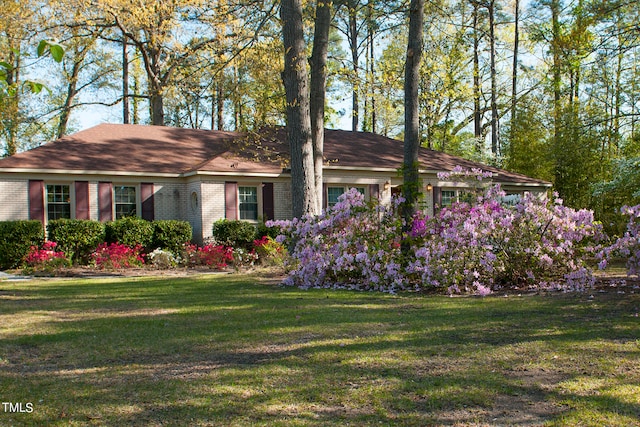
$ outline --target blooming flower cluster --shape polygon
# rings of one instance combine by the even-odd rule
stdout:
[[[142,256],[142,246],[138,245],[133,248],[123,244],[117,243],[101,243],[92,255],[92,257],[97,267],[103,269],[117,269],[135,267],[140,267],[144,265],[144,259]]]
[[[292,260],[290,273],[285,283],[305,287],[331,287],[392,292],[405,289],[445,288],[451,293],[470,292],[483,295],[508,286],[525,286],[549,289],[580,290],[592,284],[594,280],[585,261],[593,253],[603,234],[590,211],[569,209],[556,197],[553,201],[543,200],[526,194],[512,206],[503,202],[505,194],[498,186],[491,186],[474,204],[461,203],[439,210],[432,219],[419,212],[413,219],[409,232],[403,235],[403,224],[398,214],[396,201],[389,208],[366,204],[362,195],[353,189],[341,196],[337,204],[316,217],[271,222],[267,225],[280,227],[283,234],[277,238],[289,246]]]
[[[405,288],[406,283],[403,276],[400,261],[401,222],[392,210],[379,206],[367,206],[363,196],[357,190],[351,189],[340,197],[337,204],[329,208],[317,217],[308,216],[290,221],[270,221],[267,226],[279,226],[284,234],[276,239],[289,247],[292,260],[289,266],[291,271],[285,283],[305,288],[314,287],[332,287],[389,291]]]
[[[465,181],[470,179],[473,180],[482,181],[486,179],[494,177],[494,173],[477,168],[465,169],[458,165],[450,171],[446,172],[440,172],[436,174],[440,180],[448,180]]]
[[[26,266],[30,268],[39,269],[43,269],[54,268],[67,265],[69,262],[64,252],[60,251],[56,251],[57,243],[52,241],[45,241],[41,248],[35,246],[31,246],[29,252],[24,260]]]
[[[233,248],[222,245],[209,244],[202,247],[192,244],[186,244],[184,248],[184,258],[186,263],[190,266],[204,266],[213,267],[217,269],[222,269],[226,268],[229,262],[233,261]]]
[[[148,254],[147,257],[153,267],[160,269],[167,269],[175,267],[179,264],[180,260],[170,251],[158,248]]]
[[[600,261],[599,266],[600,270],[606,268],[608,261],[614,257],[621,257],[627,260],[628,275],[640,275],[640,204],[632,207],[626,206],[622,207],[622,213],[629,216],[629,220],[626,232],[610,246],[604,248],[596,255]]]
[[[461,203],[442,209],[425,226],[419,221],[413,223],[413,239],[411,248],[414,255],[407,268],[408,278],[436,286],[447,286],[450,292],[471,291],[482,295],[507,286],[525,286],[551,289],[580,290],[592,284],[594,280],[585,262],[588,255],[594,253],[596,243],[604,237],[601,228],[593,221],[593,212],[585,210],[576,211],[562,205],[562,200],[546,201],[531,195],[525,195],[513,208],[500,202],[504,194],[497,185],[486,192],[482,202],[475,204]]]

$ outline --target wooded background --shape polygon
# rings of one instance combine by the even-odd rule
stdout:
[[[640,203],[640,2],[629,0],[435,0],[425,2],[423,29],[424,48],[419,71],[419,135],[422,145],[551,181],[568,206],[592,208],[608,228],[616,229],[618,206]],[[99,0],[4,0],[0,9],[0,99],[2,152],[7,156],[80,129],[82,116],[104,105],[120,110],[115,120],[182,127],[249,131],[265,125],[285,125],[286,98],[282,78],[284,63],[280,1],[265,0]],[[402,140],[404,136],[404,83],[409,11],[409,0],[337,0],[331,4],[327,62],[326,126],[334,127],[351,116],[351,129],[375,132]],[[306,46],[311,57],[318,3],[302,1]],[[58,40],[66,49],[61,63],[36,55],[36,48],[40,40]],[[26,81],[42,81],[48,89],[37,93],[25,89]]]

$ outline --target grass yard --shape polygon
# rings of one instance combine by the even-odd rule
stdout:
[[[565,295],[492,296],[483,298],[380,294],[282,288],[255,276],[238,274],[164,278],[54,279],[0,283],[0,377],[0,426],[192,426],[461,425],[640,426],[640,291]]]

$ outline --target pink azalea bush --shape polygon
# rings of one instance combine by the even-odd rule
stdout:
[[[622,258],[626,259],[627,271],[627,275],[640,275],[640,204],[632,207],[626,206],[622,207],[622,213],[629,216],[629,220],[625,234],[619,238],[611,245],[604,248],[598,253],[597,257],[600,261],[599,266],[600,269],[605,269],[610,259],[616,257]]]
[[[378,205],[367,205],[362,195],[353,189],[340,197],[338,203],[317,217],[272,222],[267,225],[280,227],[283,233],[277,240],[287,243],[291,251],[290,273],[284,283],[305,287],[329,287],[394,292],[398,290],[440,288],[452,293],[470,292],[482,295],[510,286],[564,290],[582,290],[595,282],[585,261],[596,251],[603,234],[591,211],[570,209],[564,206],[559,198],[549,201],[525,194],[513,207],[503,203],[505,195],[498,186],[491,186],[473,203],[460,203],[439,210],[432,219],[419,212],[411,223],[410,231],[404,236],[397,207],[402,200],[395,200],[389,208]],[[409,251],[401,251],[401,246],[409,247]],[[478,181],[487,176],[483,172]]]
[[[92,258],[99,269],[116,269],[136,267],[140,267],[144,265],[144,259],[142,255],[143,248],[140,244],[133,247],[118,243],[101,243],[92,254]]]
[[[35,270],[48,270],[68,266],[70,262],[63,251],[56,251],[57,243],[52,241],[45,241],[41,248],[35,246],[31,246],[29,252],[24,260],[26,266]]]
[[[407,284],[402,273],[400,246],[401,223],[393,210],[377,205],[368,207],[363,196],[357,190],[351,189],[340,197],[336,205],[329,208],[318,216],[308,216],[290,221],[269,221],[266,226],[278,226],[284,234],[277,237],[277,241],[285,243],[290,248],[291,260],[288,265],[291,270],[284,283],[305,288],[316,287],[329,287],[370,290],[389,291],[405,288]]]
[[[505,194],[495,185],[475,204],[461,203],[442,209],[424,226],[418,222],[421,232],[415,232],[411,248],[414,256],[407,268],[408,277],[433,286],[446,286],[450,292],[474,292],[482,295],[504,287],[524,287],[565,290],[581,290],[593,284],[594,280],[586,262],[588,255],[593,254],[603,235],[600,226],[595,223],[592,211],[571,209],[562,205],[562,200],[546,201],[527,194],[513,207],[500,203]]]

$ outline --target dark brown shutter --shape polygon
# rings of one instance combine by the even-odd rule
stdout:
[[[371,184],[369,185],[370,199],[372,201],[378,201],[380,196],[380,189],[379,184]]]
[[[154,187],[153,183],[141,183],[140,186],[141,197],[142,219],[153,221],[154,219]]]
[[[274,198],[274,183],[263,183],[262,191],[263,207],[263,220],[273,220],[275,211]]]
[[[89,202],[89,185],[87,181],[77,181],[74,183],[75,189],[75,218],[78,219],[86,220],[90,219]]]
[[[328,197],[327,184],[325,183],[323,183],[322,188],[322,208],[325,209],[328,207]]]
[[[225,218],[231,220],[238,220],[238,215],[237,208],[238,186],[237,182],[225,182]]]
[[[109,221],[113,220],[112,195],[112,184],[109,182],[98,182],[98,194],[99,220],[103,222]]]
[[[44,188],[44,181],[40,180],[29,180],[28,188],[29,206],[29,219],[34,220],[38,220],[44,224],[45,219]]]

